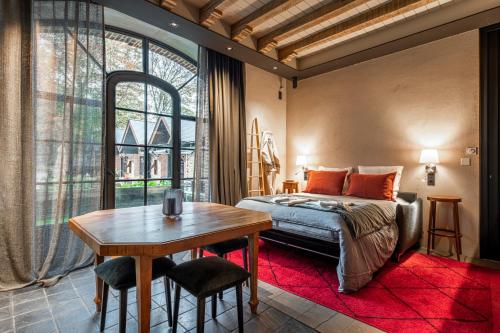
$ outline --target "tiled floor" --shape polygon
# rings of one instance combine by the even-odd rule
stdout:
[[[60,280],[58,284],[49,288],[29,287],[11,292],[0,293],[0,332],[35,333],[64,332],[85,333],[98,331],[99,315],[96,314],[93,301],[95,289],[95,282],[92,268],[86,268],[72,273]],[[312,332],[380,332],[374,328],[346,316],[284,291],[266,283],[259,282],[259,297],[261,301],[258,315],[251,315],[248,304],[248,290],[244,289],[244,311],[245,331],[250,333],[269,332],[303,333]],[[228,290],[223,301],[219,301],[217,319],[211,320],[210,307],[206,307],[206,315],[205,332],[230,332],[237,331],[237,322],[234,291]],[[151,320],[152,332],[170,332],[167,321],[163,283],[159,279],[153,283],[152,290],[153,298]],[[179,326],[178,332],[195,332],[196,314],[195,299],[187,293],[183,292],[180,304]],[[118,295],[115,291],[108,301],[108,312],[105,332],[118,332]],[[128,311],[127,332],[137,332],[135,290],[130,290]],[[179,254],[174,257],[178,261],[189,258],[184,254]]]

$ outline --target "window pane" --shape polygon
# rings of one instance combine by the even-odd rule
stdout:
[[[129,181],[127,182],[117,182],[115,185],[115,207],[118,208],[142,206],[144,205],[144,181]]]
[[[150,42],[149,61],[150,61],[149,66],[150,74],[154,75],[168,82],[177,88],[181,87],[184,84],[192,77],[197,74],[197,67],[182,57],[172,52],[167,49],[154,44]]]
[[[194,176],[194,150],[182,150],[181,153],[181,178],[193,178]]]
[[[180,90],[179,91],[181,98],[181,114],[189,116],[196,116],[197,100],[197,78],[195,77]]]
[[[187,148],[192,149],[196,148],[195,147],[195,135],[196,125],[195,121],[189,120],[181,120],[181,147],[185,149]]]
[[[115,136],[116,144],[144,145],[144,135],[145,125],[144,118],[145,120],[144,114],[135,112],[124,111],[116,110],[115,115]]]
[[[120,146],[116,146],[115,151],[115,174],[116,179],[144,179],[144,168],[145,164],[144,157],[144,148],[140,147]]]
[[[163,117],[151,115],[148,115],[148,142],[147,140],[149,146],[172,146],[172,130],[171,132],[172,124],[172,117]]]
[[[191,179],[189,180],[182,180],[181,183],[181,187],[184,192],[184,200],[188,202],[194,201],[193,200],[193,180]]]
[[[154,181],[148,181],[147,184],[148,187],[147,192],[147,204],[150,205],[162,204],[163,203],[163,199],[164,191],[167,189],[171,188],[171,180],[158,180]]]
[[[149,159],[149,163],[148,178],[172,178],[172,149],[168,148],[149,148],[149,153],[148,155]]]
[[[115,106],[118,108],[122,108],[135,110],[140,111],[144,111],[144,104],[145,84],[141,83],[129,82],[123,82],[116,85]]]
[[[115,32],[106,31],[105,35],[106,39],[105,41],[106,55],[106,70],[108,73],[119,70],[126,70],[141,71],[143,70],[142,57],[142,40]]]
[[[154,86],[148,85],[147,90],[148,88],[148,97],[147,101],[148,107],[148,112],[169,115],[173,115],[172,108],[172,99],[170,94]]]

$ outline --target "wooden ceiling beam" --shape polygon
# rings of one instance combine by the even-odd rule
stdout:
[[[394,0],[386,4],[361,14],[324,30],[320,31],[305,38],[297,41],[278,50],[278,57],[280,61],[287,62],[291,60],[300,52],[332,41],[342,37],[379,23],[421,7],[436,0]]]
[[[336,0],[319,8],[308,14],[302,16],[294,20],[282,27],[273,31],[272,31],[258,39],[257,44],[258,51],[265,53],[270,51],[277,46],[279,42],[291,36],[299,31],[311,28],[326,21],[343,14],[370,1],[371,0]]]
[[[205,6],[200,9],[199,20],[199,24],[203,26],[208,28],[221,18],[223,13],[220,9],[217,9],[229,0],[210,0]]]
[[[170,11],[174,10],[172,9],[177,5],[176,0],[160,0],[160,5],[161,7],[166,9]]]
[[[248,36],[252,31],[255,27],[265,22],[281,12],[289,9],[290,8],[303,1],[304,0],[271,0],[270,2],[264,5],[231,26],[231,38],[236,41],[240,41]]]

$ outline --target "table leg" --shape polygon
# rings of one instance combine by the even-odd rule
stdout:
[[[257,308],[259,302],[257,292],[258,294],[258,267],[259,245],[259,232],[249,235],[249,251],[250,271],[251,275],[250,280],[250,298],[249,303],[251,308],[251,312],[255,314],[257,313]]]
[[[96,294],[94,300],[95,305],[96,303],[96,312],[101,312],[102,298],[103,286],[103,282],[96,274]],[[95,257],[95,263],[94,261],[95,266],[96,266],[104,262],[104,256],[101,256],[96,254]]]
[[[136,269],[136,285],[137,307],[139,332],[144,333],[150,333],[150,322],[151,300],[151,290],[152,268],[152,257],[141,256],[139,257],[134,257]]]
[[[191,260],[197,259],[197,248],[193,248],[195,249],[191,249]]]

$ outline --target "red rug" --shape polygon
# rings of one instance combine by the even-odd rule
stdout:
[[[500,270],[489,269],[444,258],[416,253],[407,254],[400,263],[388,262],[367,286],[353,294],[342,294],[337,291],[338,283],[334,260],[268,242],[261,242],[259,260],[259,279],[285,290],[388,332],[500,332]],[[231,261],[241,264],[241,250],[230,254]]]

